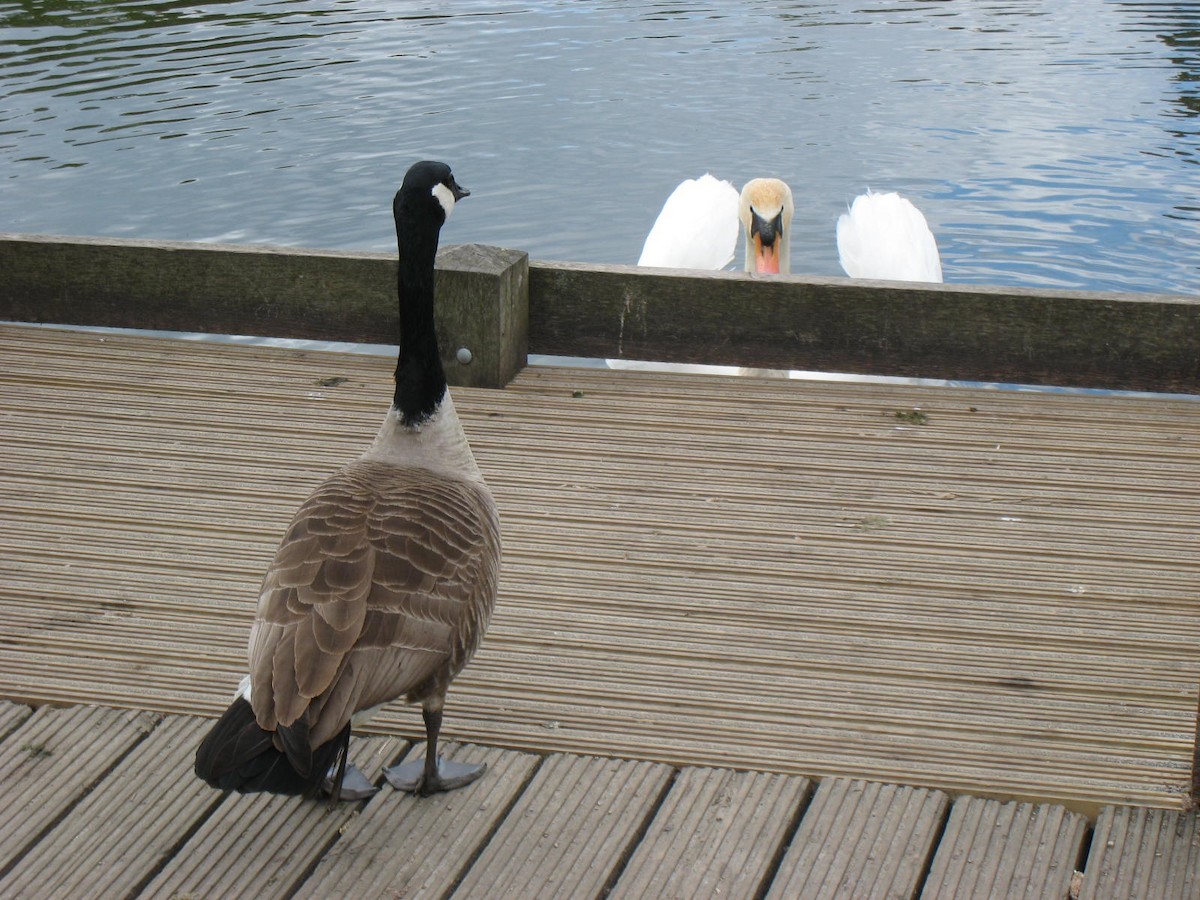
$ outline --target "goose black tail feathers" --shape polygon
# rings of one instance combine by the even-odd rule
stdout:
[[[312,750],[307,743],[308,727],[302,721],[275,734],[259,727],[250,703],[243,697],[238,697],[213,726],[197,750],[194,769],[197,776],[213,787],[223,790],[235,790],[242,793],[263,792],[290,795],[315,795],[319,793],[330,768],[348,749],[349,725],[341,734],[319,747]],[[276,748],[276,736],[283,748]]]

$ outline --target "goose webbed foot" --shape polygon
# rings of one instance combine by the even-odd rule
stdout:
[[[333,801],[336,793],[336,799],[351,801],[356,801],[366,799],[378,792],[378,788],[373,785],[358,768],[352,765],[346,765],[341,781],[340,790],[336,789],[337,781],[337,766],[332,767],[325,777],[322,786],[324,792]]]
[[[486,764],[467,764],[444,760],[437,752],[438,738],[442,721],[441,698],[437,697],[423,707],[423,717],[426,730],[426,755],[424,759],[406,762],[384,770],[385,777],[394,788],[424,797],[435,793],[453,790],[471,784],[486,771]]]
[[[395,789],[423,796],[428,796],[435,793],[453,790],[468,785],[483,775],[486,770],[486,764],[467,764],[436,758],[436,765],[428,765],[426,758],[401,764],[384,770],[385,778]]]

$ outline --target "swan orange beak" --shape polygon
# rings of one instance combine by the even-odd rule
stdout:
[[[759,234],[755,234],[753,240],[755,263],[754,271],[761,274],[779,274],[780,268],[779,250],[780,244],[777,239],[766,245]]]
[[[770,220],[765,219],[751,209],[751,231],[755,262],[754,272],[761,273],[780,274],[780,252],[783,245],[783,228],[782,213]]]

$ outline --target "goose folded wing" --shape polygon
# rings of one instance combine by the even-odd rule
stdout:
[[[253,703],[260,726],[271,730],[306,716],[313,746],[337,734],[354,713],[412,693],[463,656],[464,640],[472,651],[488,614],[496,580],[487,511],[473,486],[447,479],[420,477],[402,469],[373,474],[367,485],[350,469],[325,482],[298,511],[264,580],[250,645]]]

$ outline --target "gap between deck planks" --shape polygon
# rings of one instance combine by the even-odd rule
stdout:
[[[838,776],[1065,804],[1091,814],[1108,802],[1179,808],[1188,784],[1198,685],[1197,535],[1200,529],[1200,404],[1186,399],[1110,397],[539,368],[529,368],[504,391],[458,390],[455,402],[501,509],[506,550],[499,607],[484,646],[450,693],[446,728],[455,739],[519,749],[629,757],[676,766],[744,768],[796,776]],[[387,359],[2,326],[0,513],[4,526],[0,612],[0,696],[32,702],[95,702],[170,712],[217,713],[244,670],[244,645],[259,577],[293,508],[316,482],[365,447],[383,414],[392,366]],[[372,724],[380,733],[413,736],[420,728],[413,711],[395,707]]]

